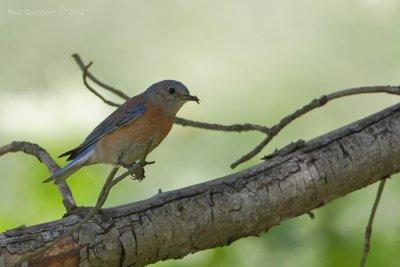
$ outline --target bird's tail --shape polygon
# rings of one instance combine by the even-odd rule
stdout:
[[[87,162],[88,159],[91,155],[90,150],[87,150],[70,162],[67,165],[53,173],[50,177],[43,181],[44,184],[53,180],[55,184],[59,184],[81,168],[86,165],[88,165]]]

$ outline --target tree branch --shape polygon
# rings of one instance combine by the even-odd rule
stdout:
[[[89,76],[88,68],[92,65],[93,62],[89,62],[89,64],[88,65],[84,67],[82,75],[83,77],[83,82],[86,87],[87,88],[94,94],[98,97],[105,103],[111,106],[118,107],[121,105],[107,99],[99,93],[92,87],[90,85],[87,80],[87,76],[88,78]]]
[[[27,142],[23,142],[15,141],[10,144],[0,147],[0,156],[10,152],[23,152],[23,153],[35,156],[39,161],[44,163],[48,169],[50,173],[53,173],[61,168],[58,165],[47,152],[47,151],[42,148],[36,144],[34,144]],[[76,208],[76,204],[69,187],[65,181],[57,185],[60,192],[63,202],[65,208],[67,212],[72,210]]]
[[[29,261],[29,266],[39,266],[63,263],[73,266],[141,266],[161,260],[181,258],[190,253],[228,244],[242,237],[253,235],[257,236],[281,221],[307,213],[335,199],[383,179],[400,171],[400,105],[396,105],[371,116],[325,135],[318,137],[284,153],[277,154],[267,161],[243,171],[210,181],[174,191],[158,194],[149,199],[105,210],[88,221],[71,237],[67,237],[46,252]],[[11,264],[17,261],[26,254],[41,248],[76,225],[82,220],[77,216],[69,216],[61,220],[30,227],[23,227],[0,234],[0,263]]]
[[[125,100],[128,100],[130,97],[121,91],[115,88],[104,83],[97,79],[94,75],[89,72],[87,72],[87,76],[94,82],[101,87],[111,92]],[[83,71],[85,71],[86,67],[79,55],[79,54],[76,53],[72,55],[78,65],[81,69]]]
[[[231,168],[235,168],[240,164],[245,162],[251,159],[259,153],[265,147],[266,147],[279,132],[296,119],[313,110],[323,106],[330,101],[347,96],[359,94],[380,93],[386,93],[391,94],[400,95],[400,86],[373,86],[371,87],[360,87],[343,90],[339,91],[326,95],[324,95],[317,99],[312,100],[310,103],[297,110],[291,114],[285,117],[277,124],[270,128],[266,138],[259,144],[249,152],[231,164]]]
[[[150,150],[150,148],[153,142],[153,139],[149,139],[146,144],[146,146],[140,159],[137,163],[132,164],[128,170],[116,178],[114,179],[119,167],[114,167],[107,178],[98,197],[96,204],[93,208],[90,208],[86,216],[78,223],[72,228],[67,231],[67,232],[48,243],[44,246],[32,252],[26,254],[22,257],[16,262],[11,265],[17,267],[23,263],[28,261],[32,258],[39,255],[57,244],[61,240],[69,236],[78,231],[80,227],[91,219],[96,214],[101,211],[102,206],[104,205],[108,197],[110,191],[114,186],[125,178],[130,175],[134,175],[134,179],[142,181],[144,178],[144,167],[149,164],[153,164],[155,162],[147,162],[146,158]],[[79,208],[74,210],[80,213]],[[88,211],[85,207],[83,211]]]
[[[359,267],[364,267],[370,250],[370,243],[372,231],[372,227],[374,219],[381,196],[387,179],[385,178],[380,181],[378,189],[376,196],[370,215],[367,227],[366,228],[364,239],[365,239],[364,243],[364,247],[362,256]]]

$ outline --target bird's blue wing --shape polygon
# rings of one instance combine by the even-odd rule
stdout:
[[[69,155],[71,156],[66,160],[71,160],[75,158],[79,153],[92,144],[98,141],[102,137],[112,132],[116,129],[138,118],[143,115],[146,111],[146,105],[143,103],[138,103],[133,105],[124,105],[117,109],[102,122],[91,132],[80,146],[61,155],[58,157],[63,157]]]
[[[85,140],[83,144],[88,144],[92,143],[96,141],[103,136],[128,123],[129,122],[138,118],[146,112],[146,108],[145,104],[141,103],[136,105],[135,105],[125,109],[120,108],[115,111],[94,129],[88,136]]]

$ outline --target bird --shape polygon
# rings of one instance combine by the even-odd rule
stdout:
[[[164,80],[154,84],[149,87],[142,93],[129,99],[118,108],[99,124],[86,138],[79,146],[60,155],[59,158],[68,156],[67,160],[69,163],[62,168],[53,173],[50,177],[43,181],[44,183],[52,181],[57,184],[63,181],[83,167],[95,164],[106,164],[128,168],[141,158],[146,149],[150,152],[158,146],[164,139],[170,131],[177,113],[184,104],[189,101],[194,101],[200,103],[198,97],[190,94],[186,86],[181,82],[174,80]],[[146,144],[150,138],[152,141],[150,145],[147,149]]]

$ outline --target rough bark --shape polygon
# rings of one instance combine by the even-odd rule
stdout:
[[[344,195],[376,182],[397,172],[400,168],[400,105],[396,105],[364,119],[307,142],[299,142],[275,153],[264,162],[246,170],[207,182],[181,189],[156,195],[149,199],[105,210],[91,221],[83,225],[80,230],[71,237],[66,238],[48,251],[29,261],[28,266],[131,266],[141,266],[161,260],[181,258],[190,253],[228,244],[240,238],[253,235],[258,235],[282,221],[308,212]],[[23,255],[40,247],[65,232],[76,224],[81,219],[75,215],[56,221],[34,226],[10,230],[0,235],[0,266],[9,266]]]

